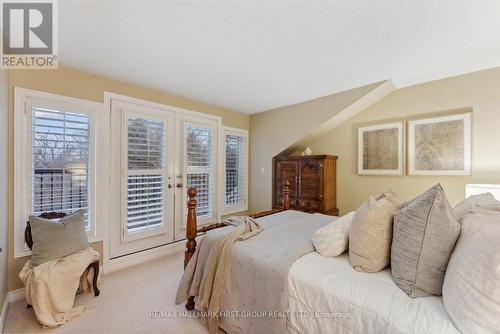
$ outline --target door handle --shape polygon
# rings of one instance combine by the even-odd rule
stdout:
[[[176,186],[178,188],[182,188],[183,187],[182,183],[177,183]]]

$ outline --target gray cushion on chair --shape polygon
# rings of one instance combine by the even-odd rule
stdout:
[[[57,221],[42,218],[34,216],[29,217],[33,242],[31,262],[31,266],[34,267],[46,262],[64,257],[89,247],[89,244],[85,227],[84,216],[83,209],[76,212]]]
[[[460,225],[454,216],[450,205],[441,186],[438,184],[425,192],[415,199],[407,203],[394,217],[393,240],[391,251],[391,262],[393,278],[396,284],[411,297],[416,297],[432,295],[441,295],[443,282],[448,262],[460,233]]]

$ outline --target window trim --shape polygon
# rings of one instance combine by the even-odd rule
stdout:
[[[31,193],[30,189],[31,171],[31,160],[29,155],[31,151],[31,112],[27,109],[31,104],[31,99],[44,100],[55,105],[65,106],[78,112],[88,113],[91,117],[91,139],[93,156],[91,158],[92,169],[91,174],[91,188],[90,201],[92,206],[91,221],[91,229],[88,235],[90,241],[97,241],[100,234],[100,224],[102,208],[107,206],[107,191],[104,187],[97,189],[99,184],[106,184],[108,175],[107,166],[102,158],[107,156],[106,145],[96,145],[100,137],[105,138],[107,134],[106,114],[102,109],[102,103],[90,101],[22,88],[14,87],[14,94],[14,225],[14,258],[27,256],[32,253],[26,246],[24,240],[24,231],[31,207]],[[99,169],[102,173],[96,174]],[[97,163],[99,160],[99,168]]]
[[[223,147],[223,157],[222,161],[223,165],[222,195],[221,202],[223,210],[222,214],[226,215],[233,214],[239,212],[248,211],[249,176],[249,131],[245,129],[231,127],[227,126],[223,126],[223,141],[222,139]],[[225,205],[226,191],[226,135],[231,135],[243,137],[245,138],[246,145],[245,146],[245,155],[246,159],[244,168],[245,178],[245,203],[243,204],[228,206]]]

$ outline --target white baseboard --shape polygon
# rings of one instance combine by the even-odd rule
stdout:
[[[7,292],[7,297],[8,303],[12,303],[20,300],[24,300],[26,299],[25,294],[25,288],[15,290]]]
[[[0,333],[3,333],[4,326],[7,313],[9,304],[8,298],[6,297],[3,305],[2,310],[0,317]]]
[[[115,259],[110,260],[108,265],[105,266],[104,271],[105,274],[120,270],[162,257],[165,256],[170,255],[181,252],[185,250],[185,241],[181,241],[137,253]]]
[[[25,288],[20,289],[8,292],[6,296],[0,317],[0,333],[3,333],[4,326],[9,306],[10,303],[25,299]]]

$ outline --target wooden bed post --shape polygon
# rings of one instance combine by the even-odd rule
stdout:
[[[289,187],[289,180],[285,181],[283,192],[283,208],[284,210],[288,210],[290,206],[290,202],[289,193],[290,192]]]
[[[224,223],[216,223],[204,226],[199,229],[197,228],[196,209],[197,202],[195,199],[197,192],[196,188],[192,187],[188,189],[187,194],[189,198],[187,205],[188,210],[187,214],[186,237],[187,238],[184,262],[184,268],[185,268],[195,252],[197,244],[196,239],[198,233],[204,233],[214,229],[226,226]],[[266,211],[251,215],[252,218],[259,218],[287,210],[290,208],[289,187],[289,182],[286,181],[283,188],[283,208]],[[193,310],[195,305],[194,297],[190,295],[185,306],[187,310]]]
[[[195,199],[197,192],[196,188],[190,187],[187,192],[189,199],[187,203],[188,210],[187,217],[186,235],[187,237],[186,248],[188,249],[185,251],[184,268],[185,268],[195,251],[196,247],[197,226],[196,213],[196,207],[197,203]],[[190,295],[185,306],[187,310],[193,310],[195,305],[194,297]]]
[[[197,203],[195,199],[197,192],[196,188],[190,187],[187,192],[189,199],[187,203],[188,210],[187,215],[186,235],[187,239],[184,263],[184,269],[188,263],[195,251],[196,247],[197,226],[196,213],[196,207]]]

